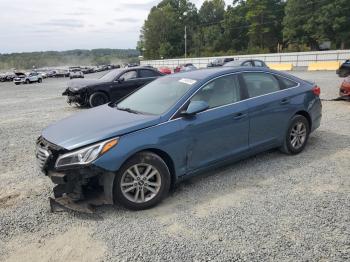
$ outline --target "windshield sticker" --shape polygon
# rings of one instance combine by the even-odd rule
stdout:
[[[179,80],[179,82],[184,83],[190,85],[192,85],[196,83],[198,81],[191,79],[183,78]]]

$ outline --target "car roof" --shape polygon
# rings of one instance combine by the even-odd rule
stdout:
[[[180,73],[173,74],[167,77],[177,77],[192,78],[198,80],[206,79],[206,78],[210,77],[214,77],[229,73],[232,73],[244,71],[272,71],[270,70],[265,68],[261,68],[257,69],[258,68],[242,67],[234,67],[236,68],[230,67],[216,67],[212,68],[209,68],[201,69],[190,71],[178,72]]]
[[[293,80],[299,82],[306,82],[299,78],[289,74],[282,72],[263,67],[247,67],[243,66],[241,67],[218,67],[201,69],[190,71],[181,72],[169,75],[164,77],[171,78],[187,78],[196,80],[200,82],[205,82],[213,78],[221,76],[227,74],[231,73],[248,72],[264,72],[276,74]]]

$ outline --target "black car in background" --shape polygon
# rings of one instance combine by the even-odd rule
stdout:
[[[93,107],[101,105],[111,101],[116,101],[131,93],[140,87],[150,82],[163,75],[163,74],[155,69],[143,67],[132,67],[134,68],[115,69],[109,72],[100,78],[98,79],[76,79],[68,82],[68,87],[62,95],[67,96],[67,101],[69,104],[73,103],[82,106],[88,106]]]
[[[250,67],[261,67],[268,68],[264,61],[255,59],[245,59],[241,60],[237,60],[226,63],[222,66],[227,67],[239,67],[243,66]]]
[[[350,76],[350,60],[346,60],[339,68],[336,72],[337,73],[339,77],[345,77]]]
[[[208,69],[210,67],[218,67],[222,66],[226,63],[229,62],[234,61],[234,58],[218,58],[214,60],[207,65]]]

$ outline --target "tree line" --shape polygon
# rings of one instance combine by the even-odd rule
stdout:
[[[29,69],[34,66],[38,68],[43,67],[48,67],[72,65],[93,65],[112,64],[110,63],[118,64],[123,62],[136,61],[138,58],[139,52],[134,49],[102,49],[84,50],[76,49],[78,50],[60,51],[31,52],[23,53],[0,54],[0,70],[7,70],[12,68],[23,69]]]
[[[322,48],[329,49],[341,49],[350,48],[350,5],[349,0],[233,0],[231,5],[226,6],[224,0],[206,0],[199,9],[189,0],[163,0],[152,8],[141,30],[137,48],[146,59],[153,59],[183,57],[185,52],[185,26],[187,33],[187,49],[188,55],[193,57],[235,54],[281,52],[318,50]]]

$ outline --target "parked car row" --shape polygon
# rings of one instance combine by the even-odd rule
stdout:
[[[213,67],[222,67],[220,66],[228,67],[239,67],[243,66],[248,67],[263,67],[268,68],[264,61],[256,59],[252,59],[234,60],[234,58],[220,58],[216,59],[212,62],[207,65],[208,68]],[[176,67],[175,67],[173,71],[168,67],[163,66],[163,67],[158,68],[160,69],[158,70],[164,74],[168,74],[181,72],[188,71],[196,70],[197,68],[196,66],[191,63],[184,63],[186,64],[181,64]]]
[[[319,97],[320,89],[317,85],[288,74],[271,70],[264,67],[224,67],[189,71],[165,76],[158,71],[149,67],[134,67],[113,70],[98,80],[77,79],[69,81],[69,86],[63,95],[68,95],[68,101],[94,106],[110,102],[92,109],[86,110],[62,120],[44,129],[37,141],[36,155],[40,169],[55,183],[51,207],[57,205],[80,211],[91,212],[89,204],[96,203],[96,197],[105,204],[119,203],[129,209],[138,210],[149,208],[156,205],[166,197],[171,187],[178,182],[209,169],[250,156],[269,149],[278,148],[285,153],[293,155],[302,152],[307,143],[310,133],[319,127],[322,115],[322,105]]]
[[[7,82],[14,81],[12,80],[16,77],[14,73],[12,72],[8,72],[6,73],[0,73],[0,82]]]

